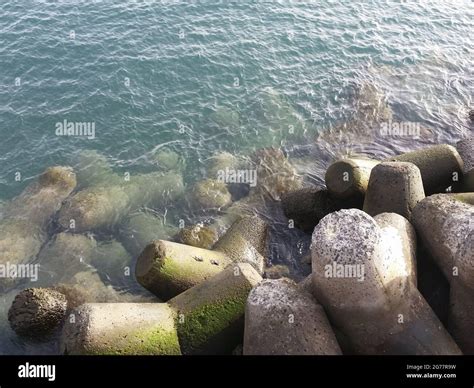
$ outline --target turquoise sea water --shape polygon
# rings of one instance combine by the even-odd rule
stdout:
[[[472,1],[390,1],[234,2],[112,1],[20,1],[4,0],[0,5],[0,200],[8,200],[18,194],[47,167],[56,164],[67,165],[78,151],[90,149],[102,152],[118,172],[148,172],[152,155],[160,148],[172,149],[186,159],[185,181],[189,184],[202,177],[204,161],[219,149],[243,155],[263,146],[282,146],[291,156],[309,182],[321,181],[323,173],[317,162],[331,160],[339,151],[337,141],[321,144],[315,139],[356,114],[353,101],[361,85],[374,85],[392,109],[394,120],[416,122],[429,129],[431,135],[421,139],[376,137],[360,146],[352,142],[348,147],[374,157],[401,152],[425,144],[444,142],[453,143],[473,129],[468,126],[467,112],[473,104],[474,76],[474,9]],[[65,121],[95,123],[95,138],[56,136],[56,123]],[[4,345],[0,344],[0,352],[25,352],[22,344]],[[15,181],[16,172],[21,172],[21,181]]]

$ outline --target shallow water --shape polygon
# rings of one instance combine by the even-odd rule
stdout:
[[[203,177],[205,161],[219,149],[243,156],[262,146],[282,147],[308,184],[322,184],[325,169],[334,158],[342,154],[355,153],[380,158],[425,145],[446,142],[452,144],[472,130],[468,125],[467,112],[472,103],[474,80],[472,36],[474,13],[471,1],[363,2],[312,2],[250,3],[205,2],[186,4],[152,1],[138,2],[99,1],[86,4],[81,1],[6,1],[0,5],[0,200],[6,201],[16,196],[46,168],[53,165],[73,165],[80,150],[96,150],[105,155],[117,174],[150,172],[156,169],[153,161],[157,151],[167,149],[177,152],[186,162],[184,179],[187,186]],[[293,276],[299,279],[308,269],[300,261],[309,248],[309,237],[298,231],[286,228],[286,220],[277,204],[269,204],[260,214],[272,223],[271,263],[288,265]],[[0,354],[54,352],[54,344],[34,345],[17,339],[6,326],[5,318],[12,294],[8,294],[1,305]],[[415,122],[426,128],[419,137],[382,136],[377,125],[360,130],[368,121],[367,114],[377,123],[387,119],[379,114],[385,102],[390,107],[394,121]],[[177,227],[178,220],[211,220],[214,214],[191,214],[181,202],[154,210],[172,226]],[[95,138],[56,136],[56,123],[65,121],[95,123]],[[117,237],[124,225],[110,232],[93,236],[99,241]],[[140,289],[126,283],[122,289]]]

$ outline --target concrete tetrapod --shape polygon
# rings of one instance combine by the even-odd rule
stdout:
[[[317,188],[304,188],[299,190],[291,191],[282,196],[282,207],[286,217],[294,222],[294,226],[302,230],[307,233],[311,233],[319,221],[325,216],[335,211],[345,208],[362,208],[363,204],[363,196],[355,196],[345,199],[335,198],[328,190]]]
[[[466,173],[474,168],[474,135],[465,138],[461,140],[456,143],[456,148],[463,161],[463,169],[464,173]]]
[[[325,176],[326,185],[330,193],[336,198],[340,198],[342,199],[357,196],[363,197],[367,189],[372,168],[376,166],[379,162],[379,161],[367,158],[345,158],[337,161],[331,164],[327,170]]]
[[[182,354],[229,354],[243,339],[245,305],[250,292],[262,279],[259,273],[248,263],[236,263],[229,266],[223,271],[215,276],[175,297],[167,303],[178,312],[177,328]]]
[[[415,286],[417,285],[417,263],[416,259],[417,243],[417,237],[414,228],[408,220],[402,216],[396,213],[380,213],[374,217],[374,219],[382,230],[384,238],[390,240],[386,245],[386,249],[393,249],[390,254],[402,256],[404,261],[409,264],[407,269],[408,271],[408,276]]]
[[[414,285],[410,277],[410,263],[401,255],[394,255],[393,252],[404,250],[400,248],[387,249],[387,244],[398,244],[380,228],[374,219],[364,212],[356,209],[337,211],[323,218],[313,232],[311,249],[313,270],[312,277],[314,294],[325,309],[332,323],[345,335],[350,339],[352,347],[357,354],[405,354],[409,355],[428,354],[461,354],[460,350]]]
[[[47,228],[53,216],[59,209],[62,203],[74,189],[76,185],[75,175],[70,168],[57,166],[48,168],[37,181],[27,186],[25,190],[2,209],[3,217],[0,223],[0,263],[2,275],[0,281],[0,291],[4,291],[15,284],[19,278],[8,273],[7,267],[14,268],[18,272],[18,265],[25,265],[31,263],[47,239]]]
[[[135,272],[137,280],[140,284],[163,300],[167,300],[222,271],[225,267],[234,262],[249,262],[261,273],[263,269],[264,257],[256,250],[266,246],[267,227],[264,222],[253,217],[241,217],[229,230],[216,245],[214,250],[208,250],[167,241],[159,240],[153,242],[147,246],[137,260]]]
[[[389,158],[385,161],[404,162],[414,163],[420,170],[426,195],[443,192],[450,186],[458,180],[463,170],[463,161],[456,148],[446,144],[442,144],[424,148]]]
[[[18,335],[23,336],[37,338],[50,335],[61,325],[66,315],[67,303],[66,297],[61,293],[55,290],[47,288],[31,288],[21,291],[15,298],[9,310],[8,319],[12,328]]]
[[[364,202],[363,210],[373,216],[386,212],[393,212],[401,215],[410,220],[412,211],[416,204],[425,197],[422,178],[419,169],[413,163],[397,162],[385,162],[379,164],[373,168],[370,178],[367,191]]]
[[[73,156],[73,166],[77,176],[77,189],[81,190],[86,187],[91,186],[110,184],[120,184],[124,179],[114,172],[106,157],[97,151],[95,150],[84,150]]]
[[[262,279],[250,264],[238,263],[197,286],[190,289],[166,303],[93,303],[85,304],[72,312],[78,318],[73,322],[67,321],[63,329],[61,350],[67,354],[108,354],[151,355],[180,354],[212,354],[229,353],[242,339],[245,304],[249,291]]]
[[[246,305],[243,355],[339,355],[341,351],[323,308],[317,302],[314,297],[297,286],[292,280],[286,279],[264,280],[250,292]]]
[[[148,212],[138,212],[138,213],[131,215],[125,223],[120,227],[120,239],[125,248],[136,258],[150,242],[154,240],[161,239],[167,240],[172,238],[178,231],[178,228],[171,225],[166,224],[164,218]]]
[[[443,272],[450,285],[450,299],[449,326],[460,347],[465,353],[474,354],[474,339],[472,335],[474,328],[474,270],[474,249],[474,193],[465,193],[461,194],[439,194],[428,197],[416,207],[413,214],[415,227],[425,247]]]
[[[174,173],[151,173],[132,177],[130,181],[117,184],[88,187],[76,193],[66,201],[59,214],[59,222],[62,227],[77,233],[110,227],[116,224],[132,210],[145,205],[155,206],[164,204],[166,200],[175,198],[183,193],[183,183],[181,175]]]
[[[74,234],[62,232],[52,237],[43,247],[40,252],[36,261],[39,265],[39,273],[38,280],[34,284],[35,287],[48,286],[62,282],[66,282],[79,272],[88,270],[94,250],[97,248],[97,243],[94,238],[79,234]]]
[[[85,303],[102,302],[106,303],[127,302],[157,302],[154,297],[119,292],[102,282],[95,272],[80,272],[66,283],[61,283],[53,287],[41,287],[27,288],[19,292],[15,297],[8,311],[8,318],[10,325],[17,335],[36,341],[49,340],[54,333],[62,326],[67,318],[70,311]],[[69,314],[69,318],[72,322],[76,318]]]

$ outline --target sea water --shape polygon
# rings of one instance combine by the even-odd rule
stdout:
[[[118,174],[134,174],[153,170],[153,156],[161,149],[175,151],[185,160],[184,180],[187,185],[203,178],[205,161],[220,150],[237,155],[249,155],[258,148],[272,146],[283,148],[308,184],[322,184],[325,168],[338,155],[353,152],[379,158],[427,145],[444,142],[452,144],[472,130],[466,115],[473,105],[472,96],[474,81],[473,4],[470,0],[410,1],[284,1],[275,2],[179,1],[51,0],[3,0],[0,5],[0,202],[8,201],[16,196],[46,168],[53,165],[70,165],[78,153],[87,149],[103,153]],[[275,203],[263,216],[272,222],[275,243],[270,252],[269,262],[287,265],[296,278],[306,272],[300,258],[308,252],[309,238],[296,230],[288,231],[280,208]],[[31,353],[53,353],[58,350],[53,343],[31,344],[16,337],[9,331],[5,316],[13,296],[1,295],[0,354]],[[387,104],[394,117],[378,117],[382,123],[367,137],[345,140],[340,131],[356,131],[358,110],[367,108],[378,114],[377,106]],[[175,208],[169,223],[191,218],[184,209]],[[367,85],[377,91],[376,98],[360,95]],[[393,122],[416,131],[396,131]],[[336,127],[340,130],[337,138],[329,136]]]

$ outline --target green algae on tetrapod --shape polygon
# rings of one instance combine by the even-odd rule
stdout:
[[[226,233],[215,245],[213,251],[162,240],[156,240],[149,244],[138,258],[135,272],[138,282],[161,299],[166,300],[205,280],[221,271],[232,262],[249,262],[259,273],[263,273],[265,259],[262,254],[266,254],[267,246],[267,223],[256,216],[252,217],[243,217],[234,223]]]
[[[153,150],[148,158],[152,165],[157,165],[158,168],[163,171],[174,171],[181,172],[186,169],[186,162],[184,158],[174,151],[169,149],[161,149],[154,151]]]
[[[228,298],[221,300],[217,300],[212,303],[201,306],[201,307],[186,314],[180,312],[184,317],[182,324],[178,318],[176,323],[181,344],[184,354],[201,353],[203,347],[208,346],[208,343],[214,339],[212,338],[219,335],[222,337],[231,333],[220,334],[233,325],[241,325],[242,317],[245,307],[246,296],[239,298]],[[231,345],[227,349],[232,350]]]
[[[162,303],[88,303],[72,311],[69,317],[74,316],[74,320],[68,319],[64,327],[61,342],[62,353],[69,354],[96,355],[177,355],[181,354],[175,324],[175,311],[166,304]]]
[[[177,333],[173,330],[166,330],[157,328],[146,330],[137,330],[131,333],[133,340],[122,348],[117,347],[113,345],[103,347],[95,349],[89,349],[87,355],[113,355],[117,356],[124,355],[181,355]]]
[[[467,193],[460,193],[452,194],[453,199],[454,199],[460,202],[470,205],[474,205],[474,192],[469,192]]]
[[[183,228],[179,231],[178,238],[181,243],[192,246],[205,249],[211,249],[216,242],[218,238],[217,231],[211,227],[200,224],[196,224]]]
[[[138,282],[144,287],[162,299],[167,300],[195,285],[198,284],[221,271],[231,262],[224,253],[212,251],[177,243],[161,240],[157,240],[152,242],[146,247],[138,258],[135,270],[135,274]]]
[[[240,263],[228,266],[225,270],[215,276],[175,297],[167,303],[176,310],[176,325],[180,343],[183,354],[221,354],[230,353],[242,341],[245,306],[248,295],[252,288],[261,281],[261,277],[249,263]]]

